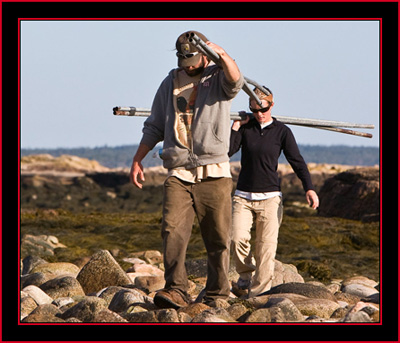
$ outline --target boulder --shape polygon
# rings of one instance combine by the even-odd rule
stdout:
[[[65,262],[55,262],[53,263],[47,263],[38,265],[34,267],[31,271],[32,275],[34,273],[40,273],[49,274],[52,276],[67,275],[65,274],[71,275],[75,277],[77,276],[80,270],[76,265],[71,263]]]
[[[281,298],[278,297],[274,298],[270,298],[266,304],[265,303],[264,308],[268,308],[270,309],[274,308],[278,308],[281,310],[283,319],[279,321],[288,322],[295,322],[302,321],[304,320],[304,316],[302,314],[299,310],[291,300],[287,298]]]
[[[198,322],[202,323],[213,322],[235,322],[235,321],[225,309],[217,307],[213,307],[215,308],[210,308],[205,310],[194,317],[192,320],[193,323],[198,323]]]
[[[365,167],[352,169],[338,174],[326,180],[319,193],[320,202],[319,211],[319,215],[330,217],[340,217],[348,219],[370,221],[378,221],[380,212],[380,198],[379,167]]]
[[[77,277],[77,278],[86,294],[98,291],[109,286],[120,286],[127,285],[131,283],[130,279],[117,262],[107,250],[102,250],[92,256],[89,262],[82,268]]]
[[[34,299],[35,302],[39,305],[52,303],[53,299],[42,290],[38,287],[33,285],[31,285],[24,288],[23,291],[25,293]]]
[[[103,310],[106,309],[106,304],[105,300],[97,297],[91,296],[86,296],[83,300],[79,302],[63,313],[59,315],[62,319],[66,319],[74,317],[84,322],[92,322],[97,315]]]
[[[153,303],[152,298],[143,295],[135,289],[122,289],[115,294],[110,303],[108,307],[111,310],[118,313],[121,312],[126,311],[131,305],[139,303]]]
[[[95,315],[93,319],[93,322],[101,322],[105,323],[120,322],[127,323],[125,322],[129,322],[118,314],[114,312],[107,309],[104,309]]]
[[[21,320],[27,316],[38,306],[34,299],[30,296],[26,295],[23,298],[21,294],[20,308],[21,314],[20,312],[21,318]]]
[[[23,264],[22,275],[29,274],[34,267],[38,265],[48,263],[47,261],[37,256],[28,255],[23,259],[22,264]]]
[[[273,294],[288,293],[292,293],[305,296],[311,298],[327,299],[331,301],[336,302],[336,300],[334,296],[328,289],[324,287],[306,283],[295,283],[291,282],[293,283],[288,283],[282,284],[272,288],[268,291],[262,294],[270,295]]]
[[[134,312],[123,315],[129,322],[152,323],[162,322],[163,323],[180,323],[180,317],[175,309],[163,309],[159,310]]]
[[[340,306],[338,303],[327,299],[315,298],[309,298],[298,301],[294,302],[295,305],[302,314],[306,316],[317,316],[322,318],[329,319],[332,315]]]
[[[65,321],[59,318],[55,316],[62,313],[61,312],[55,305],[49,304],[45,304],[37,307],[26,317],[24,318],[23,322],[39,322],[43,323],[52,322],[63,322]]]
[[[54,256],[54,249],[59,248],[66,248],[66,246],[60,243],[57,237],[50,235],[40,235],[36,236],[34,235],[26,234],[22,237],[21,244],[21,250],[23,253],[23,255],[31,255],[50,256]]]
[[[68,276],[60,276],[46,282],[39,287],[52,298],[55,299],[63,297],[85,296],[85,294],[79,282],[74,277]]]
[[[272,321],[271,314],[270,310],[266,308],[260,308],[251,313],[245,321],[246,323],[265,322],[270,322]]]
[[[365,298],[375,294],[379,292],[375,289],[376,288],[366,286],[362,284],[349,284],[343,287],[342,286],[342,291],[346,293],[349,293],[356,296],[363,298]]]
[[[34,285],[39,287],[46,282],[50,280],[50,279],[54,276],[40,272],[36,273],[23,275],[21,277],[21,286],[22,288],[26,287],[30,285]]]

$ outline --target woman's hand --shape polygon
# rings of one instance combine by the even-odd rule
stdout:
[[[247,124],[249,122],[250,118],[249,116],[246,116],[244,120],[235,120],[232,125],[232,130],[237,131],[238,131],[241,126]],[[244,111],[240,111],[239,114],[244,115],[247,113]]]
[[[306,197],[307,201],[311,208],[316,209],[319,207],[319,200],[318,196],[314,190],[308,190],[306,193]]]

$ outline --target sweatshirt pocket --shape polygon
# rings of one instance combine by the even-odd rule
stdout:
[[[194,149],[194,153],[198,155],[202,155],[206,154],[213,155],[219,155],[224,154],[228,152],[229,137],[224,137],[223,133],[218,127],[218,126],[212,123],[203,122],[202,124],[204,129],[199,136],[197,140],[195,139]]]
[[[176,147],[170,147],[168,148],[164,148],[160,157],[163,161],[163,164],[166,169],[178,167],[186,165],[188,161],[189,151],[186,149],[184,149]]]

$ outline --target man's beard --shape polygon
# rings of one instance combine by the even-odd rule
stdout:
[[[196,76],[202,73],[203,73],[204,69],[205,69],[204,66],[204,61],[200,67],[189,71],[185,69],[185,70],[187,74],[187,75],[192,76],[190,77]]]

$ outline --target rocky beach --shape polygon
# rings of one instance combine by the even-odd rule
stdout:
[[[81,266],[75,264],[62,262],[49,263],[43,259],[31,256],[26,257],[21,264],[21,323],[65,323],[100,323],[105,322],[124,323],[215,323],[320,322],[359,322],[368,323],[380,321],[379,298],[379,283],[362,276],[352,277],[342,280],[333,280],[327,285],[317,282],[305,282],[294,266],[276,261],[274,285],[267,294],[243,300],[235,282],[238,277],[237,273],[231,268],[230,277],[233,288],[229,300],[217,300],[212,307],[205,305],[201,301],[206,278],[206,260],[191,260],[186,263],[191,285],[189,292],[193,304],[177,309],[159,309],[152,301],[156,291],[164,287],[161,252],[155,251],[146,251],[133,254],[124,260],[132,265],[124,271],[108,250],[100,250]],[[55,241],[53,236],[50,241]]]
[[[279,239],[273,288],[262,296],[246,299],[236,285],[238,277],[232,264],[230,269],[231,295],[229,299],[218,301],[212,308],[200,302],[206,278],[205,255],[196,222],[194,227],[186,265],[191,285],[190,293],[193,303],[181,309],[159,309],[153,303],[154,293],[164,285],[159,229],[161,217],[162,185],[166,171],[157,167],[147,169],[144,193],[130,186],[127,170],[111,170],[91,161],[71,156],[56,158],[46,155],[25,157],[21,161],[21,222],[20,319],[22,323],[78,322],[93,323],[290,323],[376,323],[380,322],[379,179],[379,168],[335,165],[308,165],[322,204],[318,213],[307,208],[300,182],[287,165],[279,165],[284,200],[285,212]],[[232,163],[232,173],[235,181],[240,167],[237,163]]]

